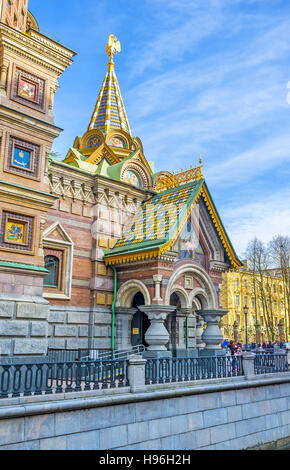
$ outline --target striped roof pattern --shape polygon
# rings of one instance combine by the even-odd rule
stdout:
[[[89,130],[97,129],[105,131],[116,130],[122,130],[131,135],[130,127],[121,94],[117,78],[113,67],[110,67],[107,73],[98,97],[94,112],[91,119],[88,129]]]
[[[176,223],[182,219],[184,209],[186,209],[191,198],[196,191],[197,184],[188,185],[190,186],[175,189],[153,197],[142,205],[137,212],[133,220],[125,226],[122,236],[115,245],[114,249],[125,247],[146,242],[162,240],[167,239]]]

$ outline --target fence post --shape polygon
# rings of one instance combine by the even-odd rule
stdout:
[[[136,355],[129,358],[128,376],[130,388],[131,393],[135,393],[142,392],[146,390],[145,379],[145,365],[147,361],[146,359],[139,355]]]
[[[287,354],[287,358],[289,369],[290,367],[290,342],[287,342],[286,345]]]
[[[253,377],[255,374],[254,366],[255,354],[250,352],[247,352],[247,351],[242,354],[242,362],[244,375],[246,379]]]

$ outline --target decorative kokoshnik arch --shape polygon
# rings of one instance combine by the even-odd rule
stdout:
[[[188,297],[188,308],[192,305],[193,300],[196,295],[202,295],[207,303],[207,308],[210,309],[218,308],[218,301],[216,291],[214,286],[208,274],[200,267],[196,265],[190,264],[186,264],[177,269],[173,274],[168,283],[165,296],[164,303],[169,306],[170,302],[170,297],[176,289],[175,283],[181,275],[189,273],[193,274],[194,276],[204,287],[203,289],[197,289],[189,296]]]

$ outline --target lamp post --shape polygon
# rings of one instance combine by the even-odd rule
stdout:
[[[248,350],[248,317],[247,319],[248,311],[248,307],[246,304],[244,307],[245,324],[245,336],[246,346],[246,350]]]

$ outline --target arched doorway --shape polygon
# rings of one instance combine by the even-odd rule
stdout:
[[[139,306],[145,305],[145,300],[143,294],[139,292],[135,294],[132,303],[132,308],[136,308],[137,310],[132,319],[131,328],[131,342],[132,346],[142,345],[148,346],[145,340],[145,335],[147,331],[150,326],[150,322],[146,314],[145,314],[138,309],[138,305]]]

